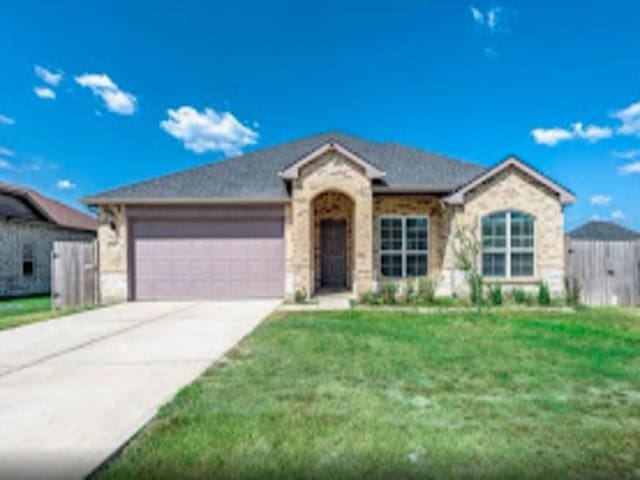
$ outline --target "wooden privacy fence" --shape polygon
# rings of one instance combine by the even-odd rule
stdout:
[[[599,241],[577,240],[567,239],[567,275],[577,278],[581,287],[581,301],[588,305],[615,305],[640,306],[640,241]]]
[[[98,274],[97,247],[95,242],[84,242],[63,241],[54,243],[51,264],[51,280],[52,304],[54,309],[82,306],[88,306],[96,304],[99,298],[98,285]]]

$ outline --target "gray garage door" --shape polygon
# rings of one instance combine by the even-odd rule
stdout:
[[[282,297],[284,289],[284,255],[283,222],[281,218],[263,218],[259,219],[212,219],[195,220],[137,219],[132,222],[134,274],[134,299],[143,300],[226,299],[261,297]]]

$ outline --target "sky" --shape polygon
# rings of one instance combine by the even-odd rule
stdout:
[[[489,166],[514,153],[577,194],[577,202],[565,211],[567,230],[593,219],[613,220],[640,230],[640,5],[637,0],[596,1],[480,0],[325,2],[274,1],[268,2],[155,1],[151,9],[148,2],[124,1],[2,1],[0,13],[0,180],[30,186],[77,207],[82,196],[329,130],[339,130],[375,141],[393,141]]]

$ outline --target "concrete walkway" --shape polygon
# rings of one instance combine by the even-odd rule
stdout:
[[[180,388],[190,383],[215,361],[220,358],[280,304],[277,300],[264,301],[128,303],[0,332],[0,479],[65,478],[84,478],[118,449],[147,422],[153,417],[159,407],[171,399]]]

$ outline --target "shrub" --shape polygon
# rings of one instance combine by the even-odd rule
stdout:
[[[378,305],[382,303],[381,300],[380,296],[377,292],[371,291],[367,291],[369,292],[365,292],[360,295],[360,303],[368,305]]]
[[[491,305],[498,306],[503,304],[503,298],[502,285],[499,283],[494,283],[489,288],[489,298]]]
[[[416,298],[416,290],[414,284],[414,279],[409,279],[405,282],[403,293],[401,298],[401,302],[407,304],[411,304],[415,302]]]
[[[307,299],[307,294],[305,289],[299,289],[295,291],[294,295],[294,299],[295,303],[306,303]]]
[[[544,282],[540,282],[538,285],[538,294],[537,296],[538,304],[542,306],[547,306],[551,304],[551,299],[549,290],[548,285]]]
[[[528,302],[528,297],[525,291],[519,288],[513,288],[511,294],[513,301],[517,304],[524,304]]]
[[[425,303],[433,303],[435,299],[436,283],[431,277],[425,276],[418,279],[418,285],[416,294],[418,301]]]
[[[384,282],[380,287],[379,293],[383,304],[391,305],[396,303],[397,285],[392,282]]]
[[[469,298],[472,304],[478,305],[482,302],[483,292],[484,290],[483,279],[480,275],[476,274],[468,274],[469,290]]]
[[[565,298],[567,305],[576,307],[580,305],[580,300],[581,288],[580,281],[576,277],[570,276],[566,276],[564,279],[565,294]]]

